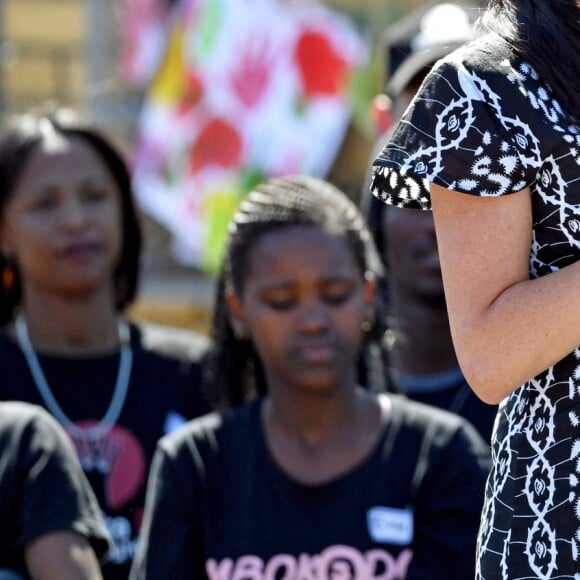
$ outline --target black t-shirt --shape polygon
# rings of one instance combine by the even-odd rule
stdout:
[[[119,418],[107,435],[92,445],[76,445],[81,464],[100,504],[107,527],[114,543],[103,571],[106,580],[127,579],[142,518],[149,467],[158,439],[189,420],[209,411],[201,386],[202,376],[201,360],[208,341],[194,332],[148,324],[131,326],[131,342],[133,362],[127,396]],[[88,358],[67,358],[39,355],[40,364],[55,398],[68,417],[78,426],[91,424],[103,418],[111,401],[119,365],[119,352],[108,355]],[[19,347],[5,332],[0,332],[0,400],[19,400],[45,406]]]
[[[454,415],[391,395],[392,406],[387,426],[370,456],[350,472],[322,485],[304,485],[289,477],[274,461],[267,448],[261,424],[259,401],[225,414],[213,414],[194,421],[161,441],[153,465],[141,543],[132,572],[132,580],[226,578],[355,578],[359,580],[377,578],[417,580],[473,577],[476,536],[489,462],[489,450],[470,424]]]
[[[498,409],[497,405],[489,405],[480,400],[468,384],[460,370],[456,369],[436,375],[414,377],[406,375],[396,375],[395,380],[410,399],[455,413],[461,416],[471,423],[487,443],[491,446],[492,433]]]
[[[24,547],[45,534],[60,531],[74,531],[85,537],[92,545],[98,558],[102,558],[108,548],[109,539],[100,514],[100,510],[94,495],[83,474],[74,450],[64,432],[49,414],[41,409],[24,403],[0,403],[0,575],[3,570],[11,570],[27,578],[24,556]]]

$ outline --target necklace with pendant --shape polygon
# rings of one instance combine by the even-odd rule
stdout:
[[[88,472],[95,471],[105,474],[111,471],[112,464],[115,459],[112,455],[114,451],[108,443],[108,436],[112,428],[116,423],[122,410],[128,390],[133,358],[130,342],[130,334],[128,324],[120,319],[118,323],[118,334],[121,347],[118,372],[113,394],[108,408],[102,419],[95,424],[85,427],[75,424],[66,414],[56,399],[47,381],[39,360],[30,340],[25,319],[21,313],[15,321],[15,329],[17,341],[24,356],[36,387],[43,401],[46,408],[67,431],[75,444],[83,469]]]

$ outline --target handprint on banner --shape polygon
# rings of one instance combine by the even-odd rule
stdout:
[[[242,197],[255,182],[255,178],[288,173],[304,173],[321,177],[328,172],[349,126],[357,83],[352,80],[366,63],[369,55],[367,39],[361,36],[350,19],[315,0],[296,3],[277,0],[253,0],[249,2],[230,2],[226,0],[180,0],[175,3],[168,23],[164,57],[150,86],[140,117],[133,168],[135,190],[142,209],[168,227],[173,236],[172,252],[179,261],[212,272],[219,268],[228,220]]]
[[[260,38],[251,38],[244,47],[240,56],[239,65],[234,71],[230,79],[232,88],[238,99],[248,108],[254,108],[258,103],[267,90],[274,67],[274,57],[270,40],[267,36]]]

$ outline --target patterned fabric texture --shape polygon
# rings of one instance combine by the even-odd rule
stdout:
[[[374,163],[373,194],[392,205],[430,210],[429,181],[470,195],[502,196],[530,187],[533,219],[533,234],[530,252],[530,278],[544,276],[580,259],[580,126],[566,114],[533,68],[513,56],[499,38],[491,35],[479,38],[439,62],[424,83],[389,142]],[[490,475],[479,538],[477,576],[478,580],[549,578],[580,579],[580,347],[561,361],[519,388],[501,404],[493,445],[494,466]]]

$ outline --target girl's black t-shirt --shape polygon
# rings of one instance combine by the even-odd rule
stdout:
[[[272,458],[266,444],[260,418],[260,401],[225,414],[212,414],[192,422],[160,442],[154,463],[140,549],[132,573],[132,579],[271,578],[383,578],[416,580],[473,577],[475,544],[489,461],[489,449],[473,428],[460,417],[391,395],[392,406],[387,426],[370,456],[351,471],[323,485],[303,485],[285,474]]]

